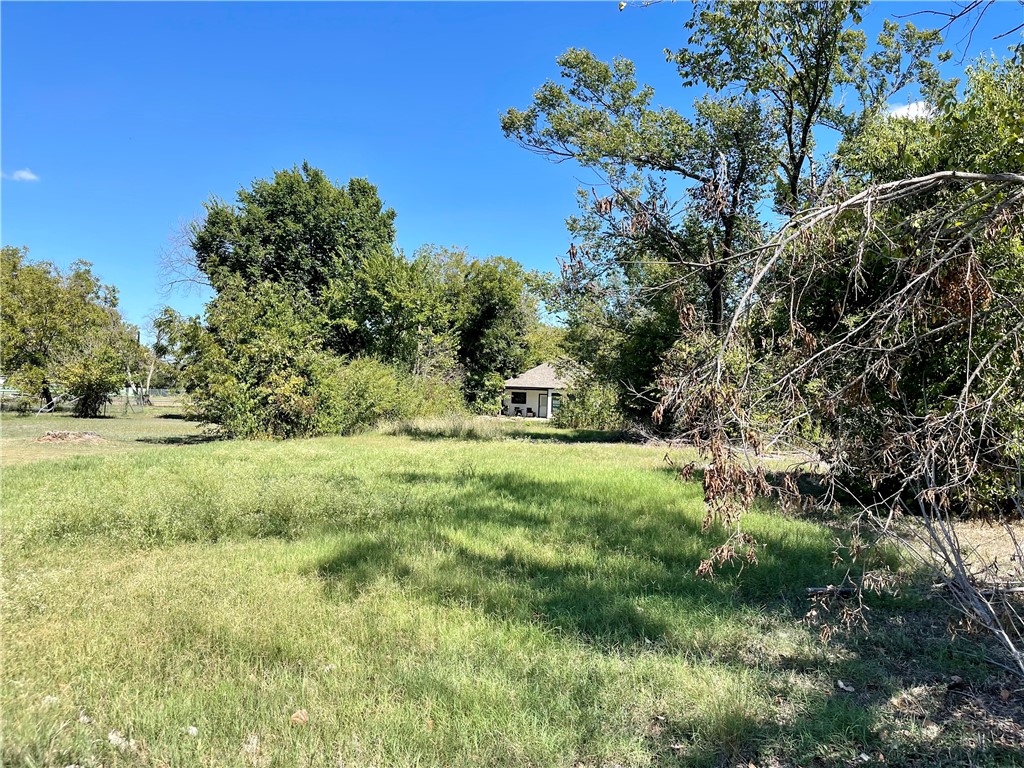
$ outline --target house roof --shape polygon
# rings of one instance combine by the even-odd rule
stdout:
[[[513,378],[505,381],[505,388],[565,389],[569,383],[557,374],[553,366],[548,363],[543,363]]]

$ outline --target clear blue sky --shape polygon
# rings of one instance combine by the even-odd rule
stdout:
[[[558,75],[553,59],[570,47],[587,47],[603,58],[621,55],[636,60],[639,78],[657,88],[657,101],[683,108],[699,94],[684,92],[661,50],[682,45],[686,3],[618,10],[615,0],[588,3],[4,3],[0,9],[2,73],[2,242],[30,248],[30,257],[66,265],[76,259],[89,260],[103,281],[119,287],[123,314],[136,324],[164,302],[190,314],[200,312],[204,297],[160,294],[159,255],[181,223],[199,214],[211,193],[231,200],[240,186],[307,159],[337,181],[365,175],[397,212],[398,244],[409,253],[423,243],[465,246],[474,256],[506,255],[531,268],[551,270],[568,245],[563,220],[575,211],[574,192],[584,174],[570,165],[553,165],[503,139],[498,116],[509,106],[525,107],[541,82]],[[993,30],[1006,30],[1021,21],[1021,5],[1007,1],[990,10],[966,52],[1005,51],[1010,40],[992,42]],[[883,17],[941,5],[880,3],[870,8],[868,30],[878,28]],[[955,34],[947,41],[956,52],[966,47]]]

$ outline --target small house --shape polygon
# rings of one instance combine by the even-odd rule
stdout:
[[[548,363],[543,363],[515,377],[505,381],[505,391],[502,401],[501,415],[548,419],[558,411],[563,397],[569,383],[557,374],[553,366]]]

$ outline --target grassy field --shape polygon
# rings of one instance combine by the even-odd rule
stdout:
[[[808,608],[802,590],[833,581],[833,532],[814,523],[765,514],[750,517],[749,528],[765,546],[759,566],[705,581],[694,568],[723,532],[701,533],[700,487],[675,481],[659,449],[601,441],[602,435],[498,421],[408,425],[361,436],[284,442],[209,441],[192,422],[151,413],[85,422],[64,416],[3,417],[3,765],[454,766],[867,765],[1013,765],[1022,763],[1013,727],[1020,722],[1019,700],[999,697],[1003,684],[975,659],[980,648],[964,637],[949,643],[942,614],[911,595],[872,604],[873,634],[822,645],[800,619]],[[53,429],[96,431],[103,442],[36,443],[38,437]],[[949,684],[953,673],[991,712],[971,719]]]
[[[7,413],[0,414],[0,465],[22,464],[47,459],[64,458],[70,456],[95,456],[134,451],[153,446],[171,446],[203,442],[211,438],[195,423],[184,419],[176,407],[146,408],[124,417],[114,416],[96,419],[77,419],[68,414],[18,415]],[[100,435],[100,440],[62,441],[46,441],[45,436],[48,431],[71,431],[94,432]]]

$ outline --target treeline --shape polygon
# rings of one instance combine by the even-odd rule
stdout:
[[[116,291],[99,283],[86,264],[76,264],[66,275],[50,264],[30,264],[23,249],[4,249],[4,371],[10,373],[10,385],[50,402],[55,384],[75,401],[81,415],[95,415],[109,393],[141,378],[142,361],[151,357],[150,370],[171,371],[188,395],[194,415],[233,436],[304,436],[351,430],[383,419],[456,412],[497,413],[505,379],[558,353],[559,331],[539,322],[537,280],[514,261],[503,257],[473,258],[463,250],[425,246],[409,258],[395,249],[395,211],[384,206],[375,187],[363,178],[336,186],[319,170],[306,163],[240,190],[234,204],[212,198],[203,218],[190,227],[187,257],[196,275],[216,292],[203,317],[184,317],[168,307],[153,322],[154,345],[148,352],[137,344],[138,330],[125,325],[116,311]],[[89,397],[83,400],[84,373],[92,377]]]
[[[191,228],[191,245],[196,267],[217,293],[203,317],[179,322],[170,347],[198,415],[232,435],[293,437],[349,430],[378,420],[463,410],[496,412],[506,378],[519,371],[529,358],[529,336],[538,324],[537,303],[528,288],[528,276],[518,263],[502,257],[476,259],[459,250],[425,247],[409,258],[395,250],[394,210],[385,208],[374,185],[360,178],[337,187],[321,171],[306,163],[240,190],[235,205],[214,199],[206,205],[206,217]]]

